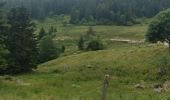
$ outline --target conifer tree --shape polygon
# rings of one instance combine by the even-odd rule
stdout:
[[[61,53],[64,53],[66,48],[63,44],[61,47]]]
[[[14,74],[26,72],[32,71],[33,68],[36,68],[37,60],[37,42],[36,37],[34,33],[34,27],[35,27],[34,23],[31,22],[30,16],[26,8],[24,7],[16,7],[18,8],[13,8],[10,12],[8,18],[9,22],[8,22],[10,25],[9,32],[7,36],[7,47],[10,53],[9,54],[8,59],[9,65],[8,69],[8,73],[13,74],[14,72]]]
[[[8,64],[6,58],[8,51],[6,48],[5,43],[5,36],[6,38],[5,34],[7,30],[7,25],[6,27],[5,23],[4,19],[5,21],[3,14],[4,16],[2,9],[2,8],[4,4],[1,3],[0,6],[0,74],[4,74]]]
[[[51,26],[49,30],[49,35],[52,35],[55,31],[53,26]]]
[[[46,33],[43,27],[42,27],[39,33],[38,39],[40,40],[41,39],[46,35]]]
[[[84,42],[85,42],[82,36],[81,36],[79,40],[78,45],[79,50],[84,50]]]
[[[51,36],[50,35],[46,35],[48,36],[43,37],[40,42],[39,50],[39,54],[40,62],[41,63],[51,60],[58,57],[60,53],[60,49],[56,48],[53,41]]]

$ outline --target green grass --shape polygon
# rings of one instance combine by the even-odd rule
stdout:
[[[143,43],[144,44],[137,44],[115,43],[109,40],[115,38],[121,38],[126,39],[139,40],[144,39],[147,31],[147,25],[145,24],[130,26],[106,26],[102,25],[98,26],[93,26],[96,34],[100,35],[101,39],[105,42],[106,49],[101,51],[86,52],[78,51],[76,46],[79,36],[86,34],[86,32],[89,26],[79,26],[69,25],[63,26],[62,21],[68,22],[69,18],[68,16],[61,16],[53,18],[48,18],[43,22],[37,22],[37,33],[42,25],[47,31],[51,25],[57,27],[58,32],[56,32],[56,36],[54,40],[57,46],[61,46],[63,43],[66,47],[66,52],[57,59],[47,62],[38,66],[38,69],[32,73],[16,76],[17,79],[21,80],[25,83],[31,83],[27,86],[22,86],[13,81],[6,81],[0,80],[0,100],[100,100],[101,96],[101,92],[103,85],[103,79],[105,74],[108,73],[110,76],[110,80],[107,95],[107,100],[170,100],[169,92],[164,92],[160,94],[153,91],[153,84],[162,82],[166,80],[170,80],[169,74],[158,80],[156,78],[158,70],[158,64],[161,58],[165,56],[170,56],[167,47],[159,45]],[[145,84],[145,89],[138,89],[134,88],[134,85],[140,83]],[[65,39],[63,40],[56,40],[58,39]]]
[[[67,24],[65,27],[62,23],[63,21],[68,23],[69,21],[69,17],[67,16],[55,16],[57,17],[50,18],[46,18],[44,22],[41,22],[35,21],[37,24],[37,30],[36,32],[38,33],[41,27],[44,27],[47,32],[51,26],[53,26],[57,29],[56,36],[55,38],[54,36],[54,41],[55,41],[57,46],[65,45],[66,47],[66,52],[62,55],[70,55],[76,53],[79,53],[79,51],[77,52],[77,42],[80,36],[82,35],[86,35],[87,29],[88,31],[89,26],[79,26]],[[93,26],[93,28],[96,34],[105,42],[106,46],[106,48],[111,48],[116,46],[109,40],[112,39],[124,39],[139,40],[143,40],[145,37],[147,31],[148,25],[146,24],[137,24],[139,25],[129,26],[118,26],[110,25],[112,26],[101,25]]]
[[[161,94],[158,94],[153,91],[152,85],[162,80],[156,80],[157,71],[158,69],[155,63],[159,61],[159,59],[164,55],[170,56],[168,49],[162,46],[146,44],[136,46],[127,44],[123,46],[113,48],[113,49],[94,52],[89,52],[78,54],[62,57],[57,59],[38,66],[38,70],[33,73],[17,76],[16,77],[32,85],[28,86],[20,86],[15,83],[11,82],[0,82],[0,92],[1,96],[0,100],[23,100],[21,99],[28,100],[99,100],[101,95],[102,86],[104,74],[109,72],[110,76],[110,83],[107,96],[109,100],[154,100],[164,100],[169,98],[169,93],[165,92]],[[134,85],[142,82],[147,87],[143,90],[134,88]],[[166,79],[170,79],[170,77],[166,77]]]
[[[93,26],[94,30],[95,31],[97,35],[99,35],[103,38],[111,39],[112,38],[125,38],[139,40],[139,39],[143,39],[145,38],[145,34],[147,30],[147,25],[145,24],[138,24],[140,25],[128,26],[107,26],[101,25]],[[67,16],[65,17],[57,16],[59,17],[49,18],[45,18],[47,19],[43,22],[35,22],[38,23],[38,27],[37,25],[38,30],[42,27],[44,27],[48,32],[48,29],[52,26],[56,27],[58,31],[56,34],[57,35],[56,38],[59,39],[63,38],[68,39],[76,39],[80,37],[81,35],[85,35],[89,27],[90,26],[79,26],[69,25],[63,26],[62,22],[64,21],[68,22],[69,18]]]

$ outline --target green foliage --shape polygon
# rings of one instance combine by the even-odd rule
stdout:
[[[93,27],[89,27],[87,33],[86,32],[87,36],[87,37],[91,37],[95,35],[95,33]]]
[[[52,36],[53,37],[55,37],[57,35],[54,33],[58,31],[56,30],[58,29],[54,28],[54,26],[51,26],[49,29],[48,34]]]
[[[48,35],[52,35],[54,32],[54,28],[55,27],[51,26],[48,33],[50,34]]]
[[[4,11],[3,12],[4,3],[0,3],[0,44],[4,44],[6,37],[6,33],[8,32],[6,32],[8,27],[6,23],[6,19]]]
[[[9,31],[7,35],[7,49],[9,50],[8,61],[9,65],[6,73],[13,74],[28,72],[32,70],[34,68],[36,68],[37,62],[37,52],[38,54],[37,46],[37,42],[36,37],[34,33],[34,27],[35,27],[34,23],[31,22],[29,15],[29,13],[26,8],[22,7],[16,7],[18,8],[13,8],[10,12],[8,18],[9,22],[8,23],[10,26]]]
[[[129,0],[61,0],[51,0],[47,2],[46,0],[28,0],[30,1],[22,0],[16,0],[11,2],[11,0],[4,0],[8,3],[6,8],[10,8],[15,6],[22,5],[26,6],[28,8],[33,8],[31,9],[30,10],[33,18],[35,18],[41,20],[45,19],[45,17],[55,15],[60,15],[64,14],[66,15],[70,15],[71,17],[70,23],[73,24],[83,24],[87,25],[92,24],[105,24],[110,25],[108,24],[127,25],[132,25],[136,23],[134,19],[138,18],[142,18],[144,17],[148,18],[152,17],[160,11],[162,10],[170,7],[170,1],[168,0],[131,0],[129,3]]]
[[[39,33],[38,38],[40,41],[46,34],[46,33],[43,27],[42,27]]]
[[[71,14],[72,14],[71,18],[70,23],[75,24],[77,24],[79,21],[79,12],[80,14],[79,10],[78,10],[75,8],[73,8],[73,10]]]
[[[95,36],[95,33],[92,27],[89,27],[87,33],[86,31],[86,35],[83,39],[83,36],[80,36],[80,38],[78,42],[78,46],[79,50],[84,50],[86,47],[86,50],[92,50],[93,51],[100,50],[104,49],[104,46],[102,42],[99,38],[100,37]]]
[[[106,25],[87,26],[81,25],[68,25],[67,27],[63,27],[62,22],[64,20],[68,20],[71,18],[68,16],[63,17],[59,16],[55,16],[57,17],[49,18],[48,16],[45,21],[41,22],[37,22],[37,26],[39,29],[40,30],[42,26],[46,30],[50,29],[51,26],[57,27],[58,34],[55,34],[58,36],[54,39],[59,38],[66,37],[78,40],[82,34],[84,36],[86,35],[89,28],[90,27],[92,27],[95,33],[95,35],[99,35],[103,38],[105,39],[118,38],[124,38],[136,40],[137,38],[137,40],[145,38],[145,34],[148,28],[148,25],[144,23],[145,24],[138,25],[134,25],[130,27],[124,26]],[[65,39],[68,40],[70,39]],[[86,41],[86,38],[85,39]]]
[[[56,46],[55,46],[51,36],[50,35],[46,35],[48,36],[43,37],[40,42],[39,49],[39,58],[41,63],[44,62],[51,60],[58,57],[60,53],[60,49],[56,48]]]
[[[99,50],[103,50],[104,48],[104,46],[101,40],[99,39],[94,39],[90,40],[90,41],[87,45],[87,50],[91,50],[94,51]]]
[[[138,18],[147,17],[151,17],[155,15],[156,13],[160,11],[160,9],[165,9],[161,7],[157,7],[161,5],[156,5],[159,4],[165,3],[168,5],[170,1],[166,1],[154,0],[154,2],[146,0],[140,1],[136,0],[132,0],[130,3],[128,0],[104,0],[100,1],[96,0],[87,1],[85,0],[81,2],[80,1],[79,5],[75,6],[71,14],[71,23],[74,24],[85,24],[89,22],[92,22],[96,24],[104,24],[111,25],[109,24],[124,25],[132,25],[136,23],[134,19]],[[160,8],[158,9],[154,9],[155,7]],[[169,6],[166,6],[167,9]],[[85,5],[87,6],[84,6]],[[82,12],[84,13],[81,13]]]
[[[61,53],[64,53],[66,48],[63,44],[61,47]]]
[[[3,74],[4,73],[6,69],[8,64],[6,59],[7,53],[8,55],[8,50],[6,48],[5,44],[6,38],[6,34],[7,28],[5,19],[4,14],[2,9],[4,5],[4,3],[0,3],[0,74]]]
[[[81,36],[78,42],[78,46],[79,50],[84,50],[85,46],[85,42],[83,37]]]
[[[170,75],[170,56],[168,55],[163,55],[160,59],[159,57],[159,62],[156,62],[157,68],[158,66],[157,79],[161,80],[159,79],[161,79],[169,75]]]
[[[151,42],[155,42],[160,41],[164,42],[166,41],[170,46],[170,9],[167,9],[167,10],[160,12],[154,19],[151,23],[149,27],[148,33],[147,36],[147,40]]]
[[[8,64],[6,58],[6,57],[8,53],[8,52],[3,45],[0,44],[0,74],[6,73],[5,72],[5,71],[7,68]]]
[[[57,29],[53,27],[55,26],[50,26],[49,30],[47,35],[42,37],[40,41],[39,50],[39,57],[40,63],[42,63],[53,59],[58,57],[60,54],[61,52],[62,54],[65,50],[65,46],[64,45],[59,48],[56,47],[53,41],[53,39],[55,36],[55,32],[57,32]]]

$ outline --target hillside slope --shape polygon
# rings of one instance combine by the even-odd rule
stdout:
[[[68,56],[64,56],[52,61],[43,64],[38,66],[38,69],[34,73],[17,76],[14,81],[4,81],[0,79],[0,88],[1,86],[0,92],[1,96],[0,100],[61,100],[99,100],[101,96],[101,92],[103,84],[103,78],[106,72],[110,75],[109,87],[107,96],[109,100],[159,100],[166,99],[170,98],[169,96],[169,92],[164,92],[158,95],[158,93],[154,92],[153,86],[155,83],[159,83],[170,79],[169,75],[164,76],[158,80],[157,79],[158,68],[162,58],[166,56],[170,56],[168,49],[163,46],[159,45],[145,44],[140,45],[123,45],[114,48],[110,50],[106,50],[94,52],[87,52]],[[133,86],[139,83],[142,84],[146,87],[143,89],[138,89]]]
[[[82,91],[87,91],[83,89],[85,89],[96,92],[93,89],[97,88],[97,86],[102,86],[103,75],[104,76],[107,72],[110,76],[109,98],[115,98],[115,96],[120,95],[122,93],[125,95],[121,97],[126,97],[130,100],[136,95],[139,100],[145,99],[149,100],[153,100],[151,99],[147,99],[150,97],[157,98],[156,93],[154,93],[152,86],[156,83],[163,82],[160,80],[166,80],[170,79],[170,77],[162,77],[162,79],[158,80],[157,79],[159,66],[158,66],[161,62],[160,60],[165,56],[170,56],[167,49],[164,47],[160,45],[151,45],[146,44],[148,45],[141,45],[135,46],[129,45],[119,48],[115,48],[111,50],[106,50],[95,52],[90,52],[63,57],[46,63],[39,66],[38,71],[48,73],[55,73],[62,76],[61,77],[65,80],[62,82],[67,81],[71,81],[75,84],[80,84],[78,85],[84,84],[88,85],[87,87],[83,87],[79,90]],[[147,89],[143,90],[138,90],[134,89],[134,85],[141,82],[145,84]],[[98,94],[88,94],[87,97],[94,95],[98,95],[101,93],[97,93]],[[117,94],[117,92],[120,93],[120,94]],[[99,89],[98,92],[100,92]],[[73,90],[68,90],[71,91]],[[116,91],[116,95],[115,94]]]

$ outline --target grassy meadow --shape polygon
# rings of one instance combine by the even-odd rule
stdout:
[[[16,79],[21,81],[26,84],[20,84],[16,81],[0,80],[0,100],[100,100],[101,96],[101,92],[103,85],[103,79],[105,74],[107,73],[110,75],[109,86],[107,93],[107,100],[170,100],[170,92],[156,93],[153,87],[154,84],[164,82],[162,81],[170,79],[170,77],[165,76],[158,80],[157,77],[158,67],[160,59],[166,56],[170,56],[169,52],[167,47],[157,44],[151,44],[145,43],[137,44],[115,43],[111,42],[110,39],[118,38],[122,39],[139,40],[143,40],[147,31],[147,24],[143,24],[131,26],[105,26],[103,25],[93,26],[96,34],[100,35],[101,39],[105,42],[106,48],[105,50],[98,51],[82,52],[78,51],[76,45],[77,41],[80,36],[85,34],[89,26],[80,26],[68,25],[64,26],[58,19],[67,21],[68,20],[67,16],[62,19],[62,17],[57,18],[48,18],[43,22],[36,22],[38,30],[43,26],[47,31],[51,25],[52,26],[56,27],[58,31],[54,40],[58,46],[59,45],[64,44],[66,47],[66,52],[58,58],[40,65],[38,67],[34,72],[27,74],[22,75],[14,76]],[[144,84],[146,88],[142,89],[138,89],[133,86],[139,83]]]
[[[92,26],[97,35],[102,36],[100,37],[108,39],[117,38],[131,39],[138,40],[143,39],[147,30],[147,25],[145,24],[138,24],[140,25],[128,26],[121,26],[107,25],[102,25]],[[78,36],[85,35],[87,30],[88,30],[89,26],[83,25],[85,26],[80,25],[76,25],[76,26],[68,24],[63,24],[63,22],[68,23],[69,21],[69,17],[65,16],[66,17],[60,16],[56,16],[58,17],[50,18],[46,18],[44,22],[36,22],[38,23],[37,27],[39,30],[42,26],[43,27],[48,31],[48,29],[52,26],[54,26],[57,30],[58,32],[55,34],[57,35],[56,39],[76,39],[80,37]]]
[[[38,66],[38,68],[35,72],[28,74],[17,76],[15,77],[20,80],[26,83],[29,83],[29,85],[20,85],[15,82],[7,81],[2,81],[0,84],[0,88],[1,100],[62,100],[99,100],[101,96],[101,92],[103,83],[103,78],[105,73],[109,73],[110,77],[110,82],[107,97],[108,95],[108,100],[144,100],[142,99],[149,100],[169,100],[169,92],[164,92],[160,94],[153,91],[153,85],[161,82],[165,79],[170,79],[170,77],[164,77],[160,80],[156,79],[158,68],[156,62],[158,62],[161,57],[165,56],[169,56],[167,48],[161,46],[155,45],[144,45],[136,46],[132,46],[128,45],[121,48],[117,48],[110,50],[106,50],[95,52],[90,52],[78,54],[62,57],[52,61],[43,64]],[[138,83],[141,83],[145,85],[145,89],[138,89],[133,86]]]
[[[36,33],[38,34],[38,33],[42,26],[47,32],[48,32],[51,26],[52,26],[57,29],[57,32],[55,34],[54,40],[58,46],[63,45],[65,45],[67,49],[64,55],[68,55],[76,53],[79,53],[79,51],[77,51],[77,43],[80,36],[86,35],[86,33],[88,29],[90,26],[84,25],[77,25],[63,24],[63,22],[68,23],[69,23],[70,18],[67,16],[56,16],[56,17],[49,18],[51,17],[45,19],[45,21],[41,22],[35,21],[37,25],[37,29]],[[115,44],[111,39],[125,39],[139,41],[144,40],[147,32],[148,26],[147,22],[149,21],[147,20],[148,21],[144,21],[144,23],[135,25],[133,26],[124,26],[106,25],[100,25],[92,26],[95,32],[95,34],[99,36],[106,45],[105,45],[107,49],[115,48],[115,46],[118,47],[116,46],[120,47],[119,43],[115,43],[119,45],[112,45]]]

